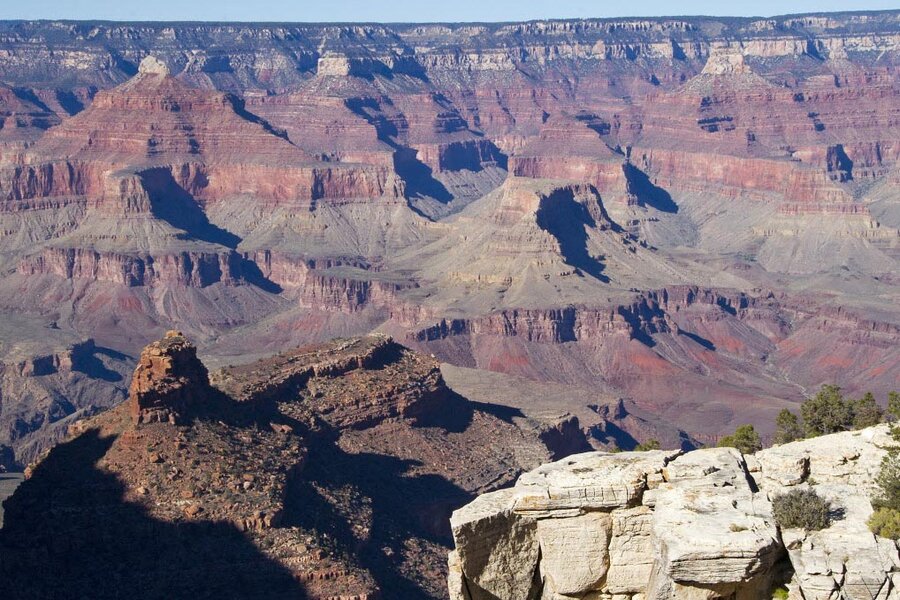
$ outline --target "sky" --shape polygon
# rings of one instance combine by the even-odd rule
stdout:
[[[551,18],[696,15],[733,16],[767,16],[806,12],[900,9],[900,0],[736,0],[729,2],[722,0],[635,0],[631,2],[601,0],[262,0],[0,0],[0,19],[91,19],[161,21],[197,20],[204,21],[362,22],[406,22],[515,21]]]

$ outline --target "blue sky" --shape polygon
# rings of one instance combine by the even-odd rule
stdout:
[[[740,0],[729,2],[718,0],[645,0],[630,2],[563,0],[172,0],[0,0],[0,19],[64,18],[69,19],[263,21],[422,22],[473,21],[511,21],[550,18],[682,15],[713,15],[768,16],[790,13],[849,10],[873,10],[897,8],[900,0]]]

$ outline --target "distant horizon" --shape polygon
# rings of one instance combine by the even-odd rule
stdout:
[[[603,3],[574,0],[523,3],[512,0],[495,0],[491,5],[479,0],[460,0],[444,5],[428,5],[416,0],[395,0],[391,2],[367,2],[363,0],[332,0],[328,2],[292,2],[288,0],[261,0],[253,3],[217,0],[196,0],[189,3],[178,0],[158,0],[153,3],[127,1],[112,3],[102,0],[71,0],[61,7],[59,0],[34,0],[26,4],[0,7],[0,21],[44,21],[184,23],[381,24],[449,24],[464,23],[483,24],[557,20],[655,18],[768,18],[809,14],[827,14],[900,11],[890,0],[873,0],[865,2],[842,2],[838,0],[806,0],[739,2],[724,6],[721,2],[712,0],[685,0],[679,4],[681,11],[669,14],[673,4],[657,0],[607,6]]]
[[[122,19],[100,18],[10,18],[0,16],[0,22],[43,22],[131,24],[167,24],[176,25],[207,24],[264,25],[276,24],[283,25],[394,25],[414,26],[419,25],[495,25],[548,21],[607,21],[641,19],[658,20],[681,19],[739,19],[743,20],[764,19],[772,19],[801,16],[864,14],[900,12],[900,7],[891,9],[869,9],[822,11],[790,12],[775,14],[741,15],[733,14],[677,14],[602,16],[590,17],[571,16],[505,20],[409,21],[316,21],[294,20],[239,20],[217,19]]]

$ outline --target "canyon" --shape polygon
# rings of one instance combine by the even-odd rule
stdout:
[[[886,425],[779,445],[752,455],[714,445],[741,424],[753,424],[768,447],[777,415],[832,383],[853,399],[871,390],[881,403],[900,383],[900,10],[750,18],[677,17],[442,24],[134,23],[0,20],[0,542],[0,586],[11,599],[157,597],[511,600],[767,599],[783,585],[791,598],[894,598],[900,583],[897,544],[867,531],[873,481],[892,442]],[[841,508],[829,528],[809,533],[776,524],[772,500],[796,489],[815,489]]]
[[[696,447],[749,422],[770,436],[775,415],[831,382],[853,395],[900,389],[900,207],[898,162],[900,11],[759,18],[588,19],[499,24],[356,25],[0,22],[0,457],[9,469],[23,468],[62,438],[71,424],[122,403],[142,348],[172,328],[183,332],[212,371],[335,339],[383,334],[440,363],[443,380],[458,396],[520,414],[572,449],[631,448],[651,437],[670,447]]]
[[[125,588],[147,598],[163,595],[317,599],[446,598],[453,600],[604,598],[771,598],[775,589],[786,589],[792,598],[896,597],[900,562],[896,541],[872,535],[867,526],[882,460],[896,445],[889,424],[815,437],[744,455],[735,448],[592,451],[585,435],[574,445],[579,422],[550,426],[519,411],[459,395],[447,385],[436,358],[414,352],[385,335],[338,339],[287,350],[249,363],[209,370],[184,334],[174,329],[142,349],[125,401],[101,413],[71,422],[64,438],[32,463],[14,494],[5,501],[0,540],[0,579],[9,598],[66,597],[118,598]],[[812,489],[833,503],[827,528],[811,531],[786,526],[774,516],[773,502],[788,491]],[[635,418],[621,407],[605,414],[609,428]]]

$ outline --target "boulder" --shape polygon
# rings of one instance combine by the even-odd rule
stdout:
[[[652,451],[654,452],[610,454],[590,452],[571,456],[561,461],[542,466],[521,476],[516,488],[515,509],[520,512],[538,511],[579,510],[607,510],[634,505],[640,503],[642,493],[646,490],[648,477],[660,473],[668,461],[680,453],[676,451]]]
[[[451,519],[451,528],[457,551],[454,558],[465,575],[462,588],[469,595],[457,595],[452,600],[491,600],[495,598],[515,598],[523,600],[535,598],[538,588],[535,575],[540,554],[536,521],[531,518],[520,516],[512,510],[514,490],[509,489],[483,495],[462,509],[454,512]]]
[[[537,521],[537,533],[541,556],[541,574],[546,584],[560,594],[569,595],[583,594],[594,589],[602,582],[610,567],[609,541],[611,536],[612,519],[609,514],[598,512],[590,512],[583,515],[560,519],[542,519]]]

